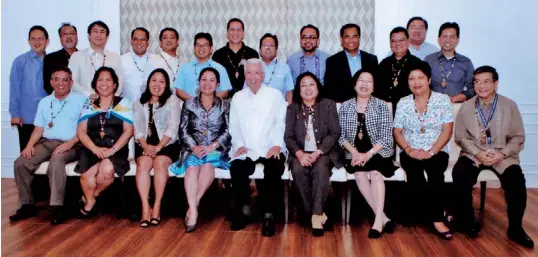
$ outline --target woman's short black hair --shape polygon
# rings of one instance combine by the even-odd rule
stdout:
[[[297,77],[295,87],[294,86],[292,101],[299,104],[302,104],[302,98],[300,92],[300,83],[304,77],[310,77],[315,81],[318,92],[318,96],[316,98],[316,103],[317,101],[318,103],[321,98],[322,89],[322,85],[320,81],[314,73],[308,71],[306,72],[301,74]]]
[[[114,92],[115,94],[118,89],[119,85],[119,80],[117,75],[115,71],[111,67],[103,66],[96,71],[92,80],[91,85],[92,89],[97,93],[97,88],[96,90],[97,84],[97,82],[99,77],[102,72],[109,72],[112,78],[114,84],[115,84]]]
[[[431,79],[431,69],[430,65],[426,62],[425,61],[421,61],[409,67],[409,73],[408,77],[410,75],[412,71],[419,70],[424,73],[427,77],[429,79]]]
[[[357,71],[352,78],[352,88],[355,88],[358,80],[361,74],[366,73],[372,74],[371,75],[373,80],[374,86],[375,84],[375,75],[373,71],[368,69],[361,69]]]
[[[212,67],[207,67],[203,69],[202,69],[198,78],[198,83],[201,79],[203,74],[208,71],[213,72],[216,78],[218,84],[219,83],[220,85],[220,74],[217,69],[216,69]]]
[[[160,73],[164,76],[165,80],[165,88],[162,94],[159,98],[158,103],[159,101],[159,105],[158,108],[164,106],[167,101],[172,95],[169,76],[165,70],[161,68],[157,68],[151,72],[147,80],[146,87],[145,91],[142,94],[140,99],[140,103],[143,104],[148,103],[152,96],[149,86],[151,80],[154,74],[159,73]]]

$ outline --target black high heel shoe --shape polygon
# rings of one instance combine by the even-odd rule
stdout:
[[[395,231],[396,227],[396,223],[394,221],[390,220],[386,222],[383,227],[382,232],[383,233],[391,234]]]
[[[84,219],[96,216],[97,214],[95,208],[95,204],[94,206],[91,210],[87,210],[83,208],[85,207],[80,208],[80,210],[77,216],[78,219]]]
[[[379,231],[375,229],[370,229],[368,233],[368,238],[372,239],[376,239],[381,237],[382,236],[382,232]]]
[[[448,231],[442,232],[438,231],[435,227],[436,226],[432,225],[431,228],[432,233],[436,235],[445,240],[452,240],[453,238],[453,234],[451,230],[449,229]]]
[[[189,220],[189,216],[187,213],[185,220],[185,225],[186,233],[191,233],[195,231],[196,229],[197,222],[196,222],[192,225],[187,225]]]

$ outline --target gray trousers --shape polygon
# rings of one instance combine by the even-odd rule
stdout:
[[[308,214],[321,215],[323,212],[323,208],[328,196],[330,184],[330,177],[332,173],[333,163],[329,155],[324,155],[319,157],[317,161],[310,167],[304,167],[300,164],[299,160],[294,157],[290,157],[290,168],[297,189],[302,199],[305,211]]]
[[[35,149],[35,154],[29,159],[19,156],[14,163],[14,170],[16,183],[18,190],[20,203],[21,205],[34,203],[31,185],[34,174],[42,163],[49,160],[49,165],[46,172],[49,179],[50,191],[51,191],[50,202],[50,206],[59,206],[63,205],[64,199],[66,179],[66,171],[65,166],[69,163],[77,160],[79,154],[75,146],[68,151],[58,154],[53,154],[55,149],[65,141],[58,140],[51,140],[42,138],[34,147]]]

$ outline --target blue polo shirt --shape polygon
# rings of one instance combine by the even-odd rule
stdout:
[[[39,103],[33,126],[44,127],[44,132],[43,137],[49,139],[54,139],[68,141],[76,135],[77,123],[81,113],[87,97],[80,93],[71,91],[67,97],[61,101],[56,98],[53,93],[42,99]],[[52,120],[53,126],[49,129],[49,124]]]
[[[198,80],[200,73],[204,68],[208,67],[212,67],[216,69],[219,73],[220,77],[220,84],[218,88],[217,87],[217,92],[228,91],[232,89],[228,74],[225,68],[221,64],[217,63],[210,59],[201,65],[197,60],[189,62],[181,66],[179,70],[173,87],[184,91],[191,96],[196,96],[196,92],[198,87]]]

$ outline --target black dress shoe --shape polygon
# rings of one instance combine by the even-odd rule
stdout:
[[[67,220],[67,216],[66,212],[63,207],[64,206],[52,206],[53,214],[54,215],[51,221],[51,224],[54,225],[60,224]]]
[[[323,225],[323,230],[326,231],[333,231],[333,226],[334,224],[332,220],[331,219],[327,219]]]
[[[390,220],[387,222],[386,222],[382,230],[382,233],[392,234],[395,230],[396,229],[396,225],[394,221]]]
[[[12,215],[9,217],[10,221],[17,221],[36,216],[37,212],[37,209],[35,205],[33,204],[24,204],[18,209],[14,215]]]
[[[476,238],[481,230],[481,227],[479,223],[475,221],[473,221],[463,229],[463,232],[470,238]]]
[[[518,229],[510,230],[509,228],[508,233],[508,238],[518,244],[524,247],[529,248],[534,248],[534,243],[532,239],[527,235],[523,229],[524,228],[520,228]]]
[[[266,237],[270,237],[274,235],[275,233],[275,224],[273,219],[271,218],[265,218],[263,222],[262,231],[262,235]]]
[[[253,218],[251,216],[247,216],[243,214],[238,214],[233,220],[231,226],[231,230],[234,231],[242,230],[243,229],[253,222]]]
[[[382,232],[378,232],[380,231],[374,229],[370,229],[368,233],[368,238],[373,239],[374,239],[378,238],[382,236]]]
[[[315,237],[322,237],[324,234],[324,229],[314,228],[312,228],[312,235]]]

